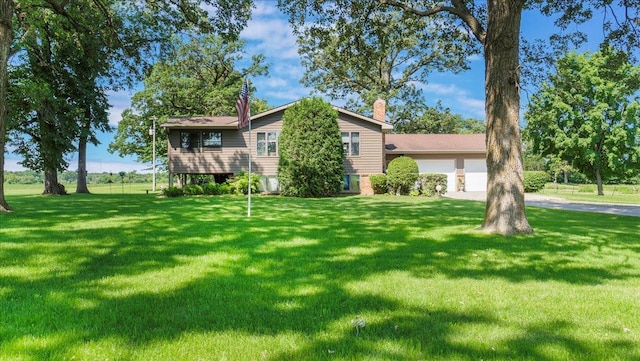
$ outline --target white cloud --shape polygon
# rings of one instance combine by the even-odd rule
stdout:
[[[434,99],[434,105],[437,100],[441,100],[443,105],[444,106],[449,108],[456,113],[458,113],[465,117],[470,117],[484,119],[485,117],[485,101],[483,97],[479,99],[471,95],[468,90],[462,89],[455,84],[432,83],[426,84],[422,84],[416,83],[416,86],[421,88],[425,93],[434,95],[437,97],[429,96],[427,94],[427,98]]]
[[[151,165],[147,164],[124,162],[111,162],[89,161],[87,164],[87,169],[89,173],[102,173],[104,172],[117,173],[121,171],[130,172],[136,171],[138,173],[151,173],[151,168],[150,170]],[[76,168],[70,167],[71,170]]]
[[[476,118],[484,119],[486,115],[485,110],[485,101],[482,99],[476,99],[465,96],[459,96],[457,99],[462,108],[466,109],[468,114]]]
[[[19,164],[17,163],[21,160],[20,159],[10,158],[5,158],[4,169],[6,171],[22,171],[27,170],[26,168]]]
[[[256,19],[249,21],[247,28],[241,32],[241,38],[247,40],[250,52],[255,54],[260,53],[265,54],[268,58],[287,59],[299,59],[296,37],[293,34],[289,25],[285,19],[277,18],[270,18],[268,19]]]
[[[132,92],[124,90],[126,91],[116,91],[118,92],[111,91],[107,93],[107,94],[111,107],[109,111],[109,125],[117,126],[122,118],[122,112],[131,106],[131,100]]]
[[[460,89],[453,84],[452,84],[429,83],[421,86],[424,92],[431,93],[439,95],[443,95],[458,94],[465,91]]]
[[[258,1],[254,3],[254,7],[252,10],[252,17],[258,17],[272,15],[276,14],[279,10],[273,5],[277,3],[274,1]]]

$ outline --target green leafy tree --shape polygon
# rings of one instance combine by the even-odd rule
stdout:
[[[172,49],[167,55],[166,59],[155,64],[144,81],[144,89],[132,96],[132,107],[124,111],[113,142],[109,146],[109,152],[118,152],[120,156],[135,155],[140,162],[150,162],[152,158],[152,137],[147,134],[153,125],[153,116],[158,118],[157,126],[165,121],[168,117],[182,115],[194,116],[201,115],[234,115],[236,111],[235,106],[239,90],[245,77],[269,74],[262,55],[254,56],[251,65],[245,69],[237,69],[237,64],[243,57],[243,41],[225,41],[222,37],[211,36],[195,37],[186,42],[176,36],[171,44]],[[167,148],[166,133],[156,131],[157,153],[162,161],[166,160]],[[266,102],[252,97],[251,112],[255,114],[268,109]]]
[[[486,128],[482,120],[470,118],[464,118],[458,114],[453,114],[449,108],[444,108],[442,104],[438,101],[436,107],[426,107],[423,113],[419,117],[400,120],[396,121],[394,128],[395,133],[426,134],[480,134],[485,132]]]
[[[319,98],[304,99],[288,108],[283,115],[283,124],[281,133],[279,137],[279,154],[278,175],[282,195],[305,197],[313,197],[330,196],[340,192],[344,181],[343,156],[343,151],[340,131],[337,123],[338,113],[332,106]]]
[[[379,4],[399,9],[418,18],[431,17],[437,21],[429,22],[437,28],[448,28],[455,24],[477,40],[482,48],[485,64],[486,125],[488,188],[483,230],[506,235],[533,233],[526,216],[524,198],[522,144],[519,124],[520,120],[520,31],[522,12],[526,9],[537,9],[544,14],[561,14],[555,24],[564,30],[572,24],[586,22],[599,12],[593,9],[604,9],[603,32],[610,43],[628,49],[636,49],[640,41],[637,19],[640,5],[636,2],[622,1],[615,8],[610,0],[593,0],[588,2],[575,0],[559,1],[492,0],[484,1],[465,0],[431,1],[414,1],[378,0]],[[334,0],[330,1],[280,0],[279,4],[288,12],[292,23],[307,26],[312,23],[337,24],[340,17],[370,6],[370,0]],[[384,7],[380,6],[381,11],[389,11]],[[612,17],[609,12],[617,12]]]
[[[598,194],[603,195],[603,181],[612,177],[629,178],[637,175],[640,168],[640,104],[636,95],[640,88],[640,67],[631,65],[627,53],[605,49],[591,54],[583,54],[571,53],[557,61],[556,72],[533,97],[525,118],[527,122],[525,136],[533,142],[533,152],[546,156],[556,156],[584,174],[597,184]]]
[[[58,16],[50,9],[36,7],[22,18],[20,43],[23,50],[17,53],[10,73],[11,83],[12,125],[10,142],[16,146],[15,151],[24,157],[23,165],[44,172],[44,194],[62,194],[67,192],[58,182],[58,172],[67,168],[68,164],[64,156],[76,150],[73,142],[78,141],[79,168],[76,192],[88,192],[86,181],[86,145],[88,141],[96,143],[95,130],[109,130],[107,114],[108,103],[102,87],[97,84],[99,78],[105,77],[110,66],[106,60],[108,56],[105,48],[95,34],[83,32],[83,25],[69,21],[69,17],[79,17],[78,12],[85,12],[86,22],[94,22],[101,18],[89,10],[87,1],[78,1],[76,6],[68,10],[68,17]]]
[[[437,26],[432,19],[408,16],[397,10],[370,1],[350,8],[351,12],[342,12],[331,22],[315,22],[293,27],[297,34],[302,63],[307,68],[301,81],[307,86],[314,87],[316,91],[327,95],[332,99],[349,99],[345,107],[363,114],[370,115],[373,102],[379,98],[387,100],[387,119],[393,124],[399,119],[413,118],[415,113],[404,109],[420,108],[424,103],[424,97],[421,90],[415,86],[416,82],[425,82],[430,72],[447,70],[457,72],[466,69],[468,56],[479,52],[479,47],[464,33],[454,26]],[[288,4],[281,7],[289,11]]]
[[[251,0],[226,1],[216,0],[195,1],[191,0],[177,2],[169,0],[128,1],[118,0],[80,0],[71,2],[63,0],[33,1],[24,0],[0,0],[0,105],[0,149],[5,149],[7,125],[7,87],[9,83],[9,60],[13,55],[29,50],[30,38],[36,37],[42,40],[35,43],[47,53],[47,43],[63,47],[72,43],[66,40],[75,40],[75,44],[87,49],[94,45],[102,51],[94,53],[88,52],[78,59],[92,71],[81,70],[72,64],[64,64],[63,59],[72,59],[70,55],[66,57],[57,52],[53,64],[59,64],[80,78],[86,78],[95,84],[106,84],[102,91],[130,84],[148,69],[148,65],[162,53],[163,45],[172,35],[193,32],[222,33],[229,38],[235,37],[244,26],[250,15]],[[75,122],[82,130],[71,134],[82,142],[84,137],[91,142],[93,124],[87,123],[87,117],[97,115],[87,106],[91,99],[73,99],[72,103],[85,102],[84,109],[76,103],[73,114],[58,115],[67,108],[55,109],[56,116],[49,115],[52,106],[62,106],[62,102],[53,101],[53,96],[60,96],[58,89],[67,88],[68,94],[75,94],[76,88],[69,88],[70,82],[66,82],[65,87],[35,78],[44,87],[40,97],[48,90],[50,99],[46,102],[37,103],[47,107],[36,117],[47,126],[55,120],[59,123],[65,117],[65,127],[72,127],[67,122]],[[38,151],[49,152],[46,146],[53,145],[58,149],[52,149],[53,158],[58,158],[59,149],[74,149],[71,137],[50,134],[46,137],[53,142],[41,142],[46,147]],[[4,197],[4,151],[0,156],[0,211],[11,210]],[[102,73],[93,67],[102,60],[109,64],[109,71]],[[108,73],[108,76],[94,79],[91,75]],[[91,37],[96,41],[90,43],[85,40]],[[42,163],[52,164],[57,161],[47,162]],[[35,112],[42,109],[31,109]],[[37,98],[32,92],[31,97]]]

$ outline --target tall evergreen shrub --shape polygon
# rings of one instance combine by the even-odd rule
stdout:
[[[279,153],[278,176],[282,195],[302,197],[317,197],[334,195],[341,192],[344,180],[342,139],[337,121],[338,113],[331,105],[319,98],[309,98],[301,101],[288,108],[283,115],[283,124],[281,133],[279,137]]]

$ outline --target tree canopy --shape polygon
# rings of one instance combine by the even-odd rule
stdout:
[[[27,129],[41,139],[38,148],[32,149],[45,156],[41,160],[27,161],[27,164],[46,167],[52,174],[64,164],[64,154],[76,149],[72,142],[77,140],[81,151],[83,142],[94,141],[93,131],[107,126],[104,116],[104,95],[107,90],[129,85],[148,69],[149,65],[163,53],[167,41],[173,35],[191,33],[219,33],[230,39],[234,38],[245,25],[250,15],[251,0],[242,0],[231,2],[215,0],[195,1],[189,0],[177,2],[168,0],[139,1],[103,0],[55,1],[37,2],[22,0],[0,0],[0,149],[5,149],[7,122],[7,87],[9,83],[9,65],[22,67],[23,71],[12,69],[12,74],[33,74],[34,78],[12,84],[23,87],[20,91],[31,99],[21,104],[39,104],[39,109],[24,109],[17,132],[23,134]],[[4,152],[0,156],[0,212],[11,209],[4,198]],[[46,78],[52,68],[62,69],[63,78]],[[15,54],[26,54],[25,60],[8,60]],[[28,126],[23,123],[29,116],[36,126]],[[66,105],[61,99],[71,100]]]
[[[435,71],[448,71],[457,72],[468,69],[468,56],[479,53],[480,47],[453,23],[449,26],[438,23],[433,19],[410,16],[374,1],[359,3],[346,11],[339,11],[334,18],[312,17],[312,21],[303,23],[293,22],[294,31],[298,36],[299,52],[306,70],[302,80],[304,84],[333,99],[348,99],[345,108],[370,116],[373,102],[380,97],[387,102],[387,120],[393,124],[400,120],[414,119],[416,113],[411,110],[423,108],[425,101],[421,88],[417,85],[426,83],[429,74]],[[280,8],[293,15],[298,10],[295,3],[283,2]]]
[[[193,116],[204,115],[235,115],[235,103],[244,78],[248,76],[264,75],[268,73],[263,56],[254,56],[250,65],[244,69],[239,69],[237,64],[244,56],[243,41],[226,41],[220,37],[210,35],[202,37],[193,37],[185,41],[183,38],[174,37],[166,58],[155,64],[143,82],[144,88],[133,95],[131,108],[125,110],[118,125],[114,140],[109,146],[109,152],[118,152],[121,156],[135,155],[139,161],[148,162],[152,161],[152,144],[148,131],[152,126],[152,117],[157,117],[158,125],[163,123],[168,117],[183,115]],[[166,134],[157,132],[157,154],[166,154]],[[255,114],[268,109],[266,102],[259,99],[252,99],[251,110]]]
[[[532,98],[529,108],[525,115],[526,122],[525,136],[533,145],[533,152],[553,159],[558,158],[585,174],[591,180],[596,182],[599,195],[603,195],[603,181],[612,177],[627,178],[637,175],[640,169],[640,106],[637,95],[640,88],[640,67],[634,66],[630,63],[628,54],[606,48],[592,54],[580,54],[572,52],[557,61],[556,71]]]
[[[480,134],[484,133],[486,129],[484,121],[478,119],[468,118],[463,118],[461,115],[452,113],[450,109],[444,107],[439,100],[435,107],[422,106],[416,109],[412,109],[413,112],[419,114],[412,118],[405,119],[405,118],[398,119],[394,125],[394,132],[399,133],[424,134]],[[418,113],[422,110],[422,114]]]

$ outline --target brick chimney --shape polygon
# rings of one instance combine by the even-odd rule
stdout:
[[[373,119],[383,122],[387,121],[386,120],[386,104],[385,100],[379,98],[374,102],[373,107]]]

